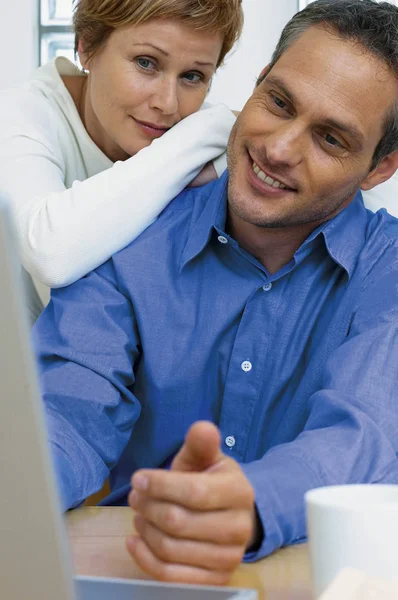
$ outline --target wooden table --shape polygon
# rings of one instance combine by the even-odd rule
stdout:
[[[130,508],[101,507],[103,508],[82,508],[69,512],[67,516],[67,523],[75,569],[78,574],[127,578],[144,579],[148,578],[136,565],[125,549],[125,537],[133,531],[133,514]],[[253,564],[243,564],[233,576],[230,585],[234,587],[254,588],[258,590],[260,600],[311,600],[309,568],[306,544],[302,544],[281,550],[269,557]]]

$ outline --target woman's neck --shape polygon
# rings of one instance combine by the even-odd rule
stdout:
[[[65,86],[72,98],[76,107],[82,122],[88,134],[99,149],[113,162],[119,161],[123,161],[129,158],[129,155],[120,148],[111,142],[107,137],[91,106],[89,95],[88,82],[88,76],[61,76]]]
[[[73,100],[83,124],[85,127],[85,117],[84,110],[85,102],[84,102],[86,90],[87,82],[87,76],[71,75],[65,75],[60,77],[61,78],[67,90],[71,96]]]

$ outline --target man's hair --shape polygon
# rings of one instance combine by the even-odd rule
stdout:
[[[268,73],[285,52],[297,41],[300,36],[313,26],[323,27],[326,31],[354,43],[380,60],[392,71],[398,81],[398,8],[388,2],[377,2],[373,0],[317,0],[295,15],[285,27],[272,57]],[[373,156],[371,170],[375,168],[383,158],[398,148],[398,100],[385,121],[383,136],[377,146]]]
[[[75,34],[75,53],[80,39],[84,41],[84,52],[91,58],[99,49],[105,45],[111,33],[116,29],[129,25],[139,25],[154,19],[171,19],[182,22],[195,29],[222,34],[223,44],[217,67],[221,64],[240,36],[243,28],[243,15],[241,0],[74,0],[74,13],[73,22]]]

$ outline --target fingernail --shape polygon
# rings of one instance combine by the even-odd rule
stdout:
[[[133,480],[132,481],[133,487],[139,490],[143,491],[147,490],[147,489],[149,485],[149,478],[141,474],[138,474],[133,476]]]

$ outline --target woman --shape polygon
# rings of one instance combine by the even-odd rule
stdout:
[[[62,57],[38,70],[32,80],[22,87],[3,92],[0,97],[0,193],[13,207],[23,264],[28,272],[46,286],[57,287],[69,284],[96,267],[133,240],[153,221],[171,199],[190,183],[205,165],[223,153],[235,116],[224,106],[201,108],[216,70],[241,33],[243,18],[239,0],[77,0],[74,16],[76,46],[83,72]],[[30,305],[33,320],[42,307]]]

